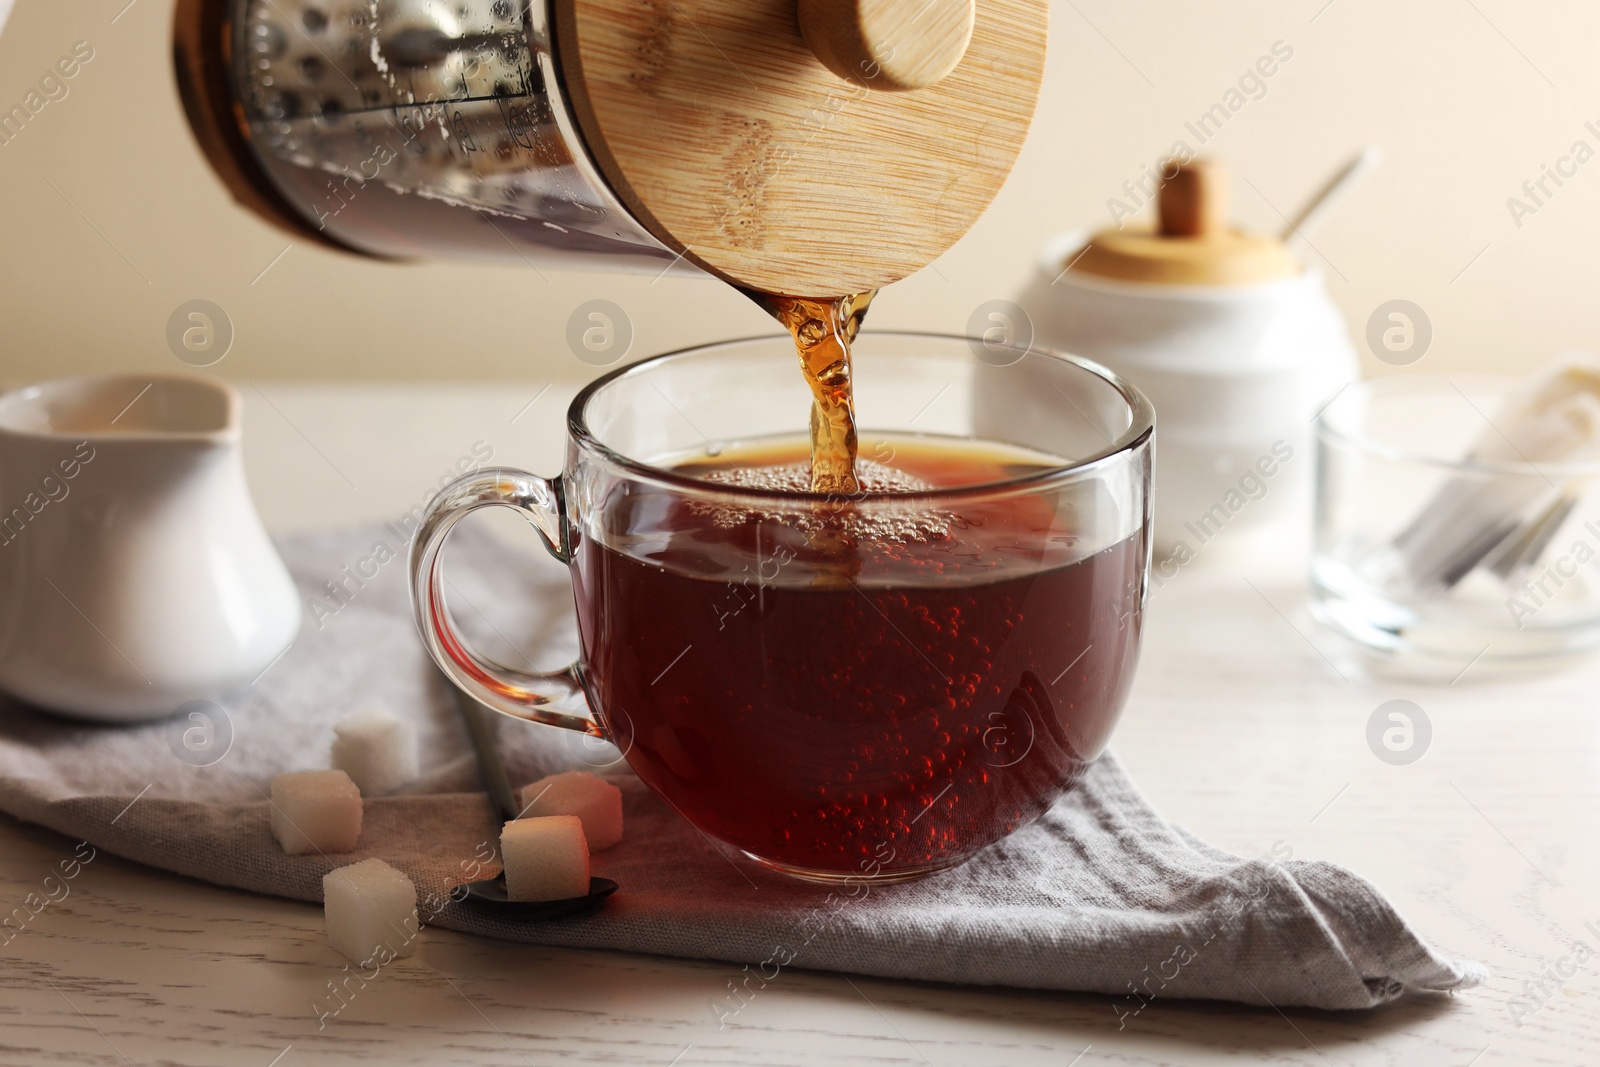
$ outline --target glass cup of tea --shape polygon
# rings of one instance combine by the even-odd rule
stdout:
[[[469,695],[506,714],[611,740],[643,781],[700,830],[776,870],[815,881],[898,881],[951,867],[1042,815],[1101,754],[1124,704],[1138,658],[1147,576],[1153,413],[1143,395],[1091,362],[956,337],[866,332],[855,343],[860,491],[830,495],[810,493],[806,389],[789,337],[734,341],[655,357],[612,372],[582,390],[569,409],[566,470],[552,480],[509,468],[462,477],[435,499],[412,545],[412,591],[420,632],[439,667]],[[544,674],[510,668],[469,647],[451,620],[439,565],[449,530],[473,510],[494,506],[520,510],[572,574],[582,657],[566,671]]]

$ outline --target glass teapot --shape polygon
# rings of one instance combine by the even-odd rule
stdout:
[[[814,297],[868,291],[920,269],[960,238],[992,199],[1014,163],[1034,110],[1044,63],[1047,0],[260,0],[178,0],[174,29],[176,71],[186,111],[203,152],[237,201],[304,240],[386,259],[438,256],[661,270],[680,259],[747,290]]]

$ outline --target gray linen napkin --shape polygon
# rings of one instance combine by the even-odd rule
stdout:
[[[451,886],[488,874],[499,825],[477,779],[454,705],[412,627],[405,586],[402,530],[388,526],[298,537],[282,546],[307,601],[308,622],[294,648],[228,705],[208,752],[197,757],[181,743],[188,719],[131,727],[80,726],[13,703],[0,703],[0,808],[115,854],[222,885],[319,902],[322,876],[333,867],[377,855],[417,882],[423,922],[503,939],[727,960],[727,994],[706,1007],[725,1024],[756,991],[792,968],[1110,994],[1110,1009],[1125,1020],[1154,998],[1190,997],[1338,1009],[1368,1008],[1410,992],[1468,989],[1487,978],[1480,965],[1439,956],[1420,940],[1372,885],[1331,863],[1233,857],[1159,818],[1109,755],[1041,819],[951,872],[899,886],[828,889],[775,876],[705,837],[648,792],[611,748],[563,731],[505,720],[499,731],[514,783],[577,766],[614,779],[624,792],[626,839],[594,859],[595,873],[618,880],[622,890],[597,912],[561,920],[519,925],[449,898]],[[266,794],[273,773],[326,767],[334,722],[374,706],[413,719],[422,738],[424,777],[401,795],[367,800],[361,848],[349,856],[284,856],[269,833]],[[568,583],[557,565],[528,562],[492,537],[469,529],[452,546],[450,581],[464,627],[509,658],[536,651],[549,667],[572,650]]]

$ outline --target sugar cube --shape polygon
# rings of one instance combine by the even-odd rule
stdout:
[[[501,850],[508,898],[517,901],[547,901],[571,899],[587,895],[590,883],[589,853],[581,819],[570,814],[533,818],[525,818],[506,823],[501,833]]]
[[[420,927],[417,915],[417,893],[411,879],[382,860],[374,858],[331,871],[323,877],[325,921],[330,946],[357,964],[386,963],[391,959],[412,955]]]
[[[416,778],[419,773],[418,743],[415,729],[410,723],[381,712],[371,712],[343,720],[334,727],[335,738],[331,750],[331,766],[346,772],[365,796],[378,796],[392,792]]]
[[[574,771],[549,776],[524,787],[520,797],[523,817],[541,817],[557,815],[573,815],[581,818],[584,833],[591,852],[601,851],[618,843],[623,837],[622,793],[617,786],[591,774]]]
[[[355,784],[343,770],[331,770],[279,774],[271,782],[271,831],[287,855],[349,852],[356,847],[361,832],[363,808],[361,795]]]

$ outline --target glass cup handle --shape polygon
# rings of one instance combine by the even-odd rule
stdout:
[[[602,726],[592,718],[560,709],[585,700],[576,664],[552,673],[531,672],[501,664],[468,647],[455,628],[446,604],[441,551],[454,526],[469,513],[487,507],[510,507],[527,517],[552,555],[564,563],[570,562],[570,540],[561,478],[547,480],[513,468],[490,468],[462,477],[446,487],[428,508],[412,544],[409,563],[411,596],[419,631],[432,658],[454,684],[490,708],[514,717],[576,731],[609,740]]]

